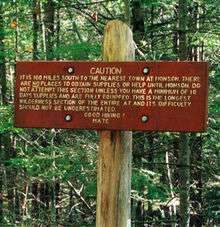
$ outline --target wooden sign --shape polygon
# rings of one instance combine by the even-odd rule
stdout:
[[[16,69],[15,102],[15,126],[29,128],[64,128],[105,130],[103,129],[120,130],[167,131],[180,131],[184,132],[203,131],[207,128],[207,106],[208,80],[207,63],[203,62],[77,62],[73,61],[57,62],[35,61],[37,62],[17,62]]]

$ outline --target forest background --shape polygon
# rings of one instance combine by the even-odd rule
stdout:
[[[136,226],[176,226],[180,218],[180,207],[181,195],[185,193],[188,197],[184,201],[186,216],[191,226],[216,226],[220,224],[220,92],[220,0],[116,0],[86,0],[82,1],[72,0],[0,0],[0,7],[0,226],[94,226],[96,205],[96,167],[98,144],[98,135],[96,131],[80,130],[42,129],[20,129],[13,126],[13,94],[15,74],[15,62],[19,60],[74,60],[93,61],[102,59],[102,46],[104,27],[109,20],[119,19],[128,23],[132,27],[136,48],[136,60],[177,60],[182,58],[191,61],[209,61],[209,107],[208,130],[204,133],[190,133],[183,138],[188,151],[182,156],[181,143],[182,136],[178,133],[140,132],[133,132],[133,155],[131,207],[132,223]],[[183,185],[183,177],[186,178],[187,185]]]

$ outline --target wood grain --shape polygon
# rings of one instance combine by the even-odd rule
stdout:
[[[97,204],[96,227],[131,227],[130,212],[130,202],[131,180],[131,170],[132,148],[132,132],[112,131],[100,131],[100,141],[98,157],[98,167],[97,171],[98,176],[97,183]],[[106,26],[104,35],[103,56],[103,61],[127,61],[134,60],[135,51],[132,33],[128,26],[120,21],[115,20],[109,22]]]

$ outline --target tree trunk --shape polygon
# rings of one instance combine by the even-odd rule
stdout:
[[[60,27],[61,29],[60,25],[61,27],[60,18],[60,7],[61,3],[59,2],[57,3],[56,16],[56,48],[59,49],[60,45]],[[60,60],[60,56],[59,51],[56,55],[56,60]]]
[[[174,199],[175,197],[173,183],[172,184],[171,169],[169,163],[170,163],[169,160],[169,153],[170,152],[166,151],[165,158],[167,165],[166,163],[167,172],[167,176],[170,190],[171,198]],[[171,226],[174,227],[176,227],[176,206],[175,201],[169,208],[171,220],[172,222]]]
[[[131,173],[132,143],[132,132],[112,131],[100,131],[100,140],[98,157],[97,196],[97,206],[96,227],[127,227],[131,226],[130,207]],[[126,24],[116,20],[110,22],[106,25],[104,37],[103,56],[103,61],[126,61],[134,59],[134,45],[131,31]]]
[[[195,185],[195,189],[191,192],[190,197],[191,202],[192,200],[192,205],[193,209],[196,213],[191,216],[190,225],[191,226],[202,227],[203,222],[202,211],[203,204],[202,191],[203,186],[202,173],[203,166],[202,165],[202,136],[195,133],[194,132],[191,136],[192,162],[192,167],[193,165],[191,172],[193,184]]]
[[[46,47],[46,58],[47,60],[51,60],[53,59],[53,55],[54,39],[54,22],[55,8],[55,4],[53,0],[48,0],[45,5],[45,17],[44,21],[45,25],[45,35],[46,41],[45,39]]]
[[[150,39],[150,43],[151,41],[150,48],[151,52],[154,52],[154,48],[155,50],[154,45],[155,47],[154,36],[153,28],[154,22],[155,10],[153,4],[151,7],[150,26],[151,24]]]
[[[189,138],[188,134],[184,133],[181,133],[180,138],[180,146],[179,165],[180,168],[179,173],[179,181],[180,201],[180,226],[184,227],[188,227],[189,226],[190,214],[189,192],[190,190],[190,153],[189,142]]]
[[[6,165],[5,170],[6,168],[6,180],[7,196],[8,208],[10,215],[10,220],[14,223],[16,220],[16,207],[15,200],[16,200],[15,196],[15,191],[16,183],[15,178],[16,180],[16,174],[15,170],[11,167]],[[8,133],[5,135],[4,136],[4,141],[5,159],[6,163],[11,159],[15,158],[16,154],[16,152],[13,146],[12,146],[14,138],[13,137],[13,136]]]
[[[0,90],[0,105],[4,105],[7,104],[7,86],[6,75],[5,58],[4,35],[4,29],[3,10],[3,5],[1,1],[0,4],[0,85],[1,83]],[[4,183],[3,177],[4,167],[3,162],[4,158],[3,151],[3,137],[0,133],[0,223],[3,223],[3,181]]]
[[[32,217],[34,218],[38,218],[39,214],[39,208],[37,200],[38,200],[38,184],[39,186],[38,182],[34,182],[32,183],[32,187],[31,189],[33,198],[32,199],[32,204],[31,209]]]
[[[131,23],[131,17],[130,4],[130,0],[124,0],[124,7],[125,11],[124,9],[125,13],[125,21],[129,27]]]
[[[40,15],[40,4],[39,0],[33,0],[32,9],[32,10],[33,28],[32,26],[33,34],[33,39],[32,43],[33,47],[33,60],[37,60],[38,58],[38,42],[39,38],[38,34],[39,30],[39,26],[38,15]],[[37,179],[36,181],[32,183],[31,192],[32,190],[32,204],[31,209],[32,217],[34,218],[38,218],[39,214],[39,208],[37,200],[38,198],[38,184]]]
[[[181,133],[180,136],[180,144],[179,165],[180,169],[179,171],[179,175],[180,207],[180,223],[179,223],[181,227],[189,227],[190,213],[189,193],[190,189],[190,154],[189,141],[189,137],[187,133]],[[187,0],[179,0],[179,59],[182,60],[187,60],[187,41],[186,37],[187,21]]]
[[[47,1],[44,6],[45,13],[44,17],[45,33],[46,56],[46,60],[53,60],[54,58],[54,37],[55,29],[54,31],[55,6],[56,6],[54,1],[52,0],[47,0]],[[55,205],[56,207],[55,194],[55,183],[53,178],[52,182],[44,183],[42,183],[41,188],[44,190],[41,190],[42,195],[40,195],[41,200],[45,205],[45,210],[48,216],[50,212],[50,223],[51,225],[55,225],[56,221],[56,212]],[[55,152],[53,150],[51,156],[53,157],[55,156]]]
[[[153,133],[148,133],[147,138],[149,146],[148,154],[147,155],[148,165],[148,169],[151,171],[155,171],[154,168],[154,163],[153,165],[154,159],[154,138]],[[149,219],[150,223],[153,220],[152,213],[153,212],[152,203],[149,198],[148,201],[148,208],[147,212]],[[149,192],[148,192],[147,196],[150,197]]]
[[[40,12],[40,6],[38,0],[33,0],[33,4],[32,9],[33,13],[32,18],[33,16],[33,60],[37,60],[38,58],[38,32],[39,28],[38,15]]]
[[[175,60],[179,59],[178,58],[178,53],[179,55],[178,50],[178,40],[179,36],[178,38],[179,33],[177,29],[178,25],[174,25],[173,35],[172,42],[173,44],[172,48],[173,52],[175,55]],[[176,18],[178,17],[178,11],[177,13],[178,6],[176,5],[173,11],[175,19]]]
[[[202,190],[203,186],[202,175],[202,136],[198,134],[198,136],[196,133],[192,133],[191,136],[191,153],[192,151],[191,158],[192,167],[191,170],[191,177],[192,175],[191,183],[195,185],[196,189],[192,190],[190,194],[190,198],[192,205],[191,205],[194,212],[193,213],[190,218],[190,226],[202,227],[203,222],[202,211],[202,205],[203,201],[202,196]],[[191,25],[190,27],[192,31],[198,31],[199,27],[199,7],[198,3],[195,2],[192,7],[191,16],[192,20]],[[193,61],[198,61],[203,59],[200,59],[200,53],[198,45],[194,44],[192,50],[191,56]]]
[[[3,177],[4,171],[4,167],[2,161],[4,157],[4,152],[2,148],[2,136],[0,133],[0,223],[3,223],[4,214],[3,211],[3,185],[4,181]]]
[[[144,157],[148,156],[149,149],[148,151],[147,148],[145,152],[146,134],[146,133],[141,132],[137,132],[133,134],[133,151],[132,149],[133,155],[133,164],[136,166],[144,168],[142,161],[142,157]],[[142,201],[140,198],[137,202],[132,204],[133,206],[136,205],[135,208],[134,216],[135,222],[135,227],[140,227],[144,226],[145,216],[144,208],[145,208],[143,199]],[[144,193],[145,184],[144,186],[142,183],[141,188],[143,189],[141,194],[143,197],[147,197],[146,196]]]
[[[49,192],[49,184],[44,182],[43,182],[39,184],[39,198],[41,203],[40,204],[39,209],[40,207],[40,212],[41,218],[47,220],[48,222],[49,208],[50,199]]]
[[[132,2],[132,22],[134,37],[135,42],[139,43],[139,42],[142,38],[144,34],[145,30],[144,25],[144,16],[142,6],[142,4],[140,0],[137,0]]]
[[[186,37],[187,21],[187,0],[179,0],[179,30],[178,28],[179,36],[179,60],[187,60],[187,41]]]
[[[7,103],[7,86],[6,73],[5,58],[5,54],[4,37],[5,39],[4,31],[4,27],[3,12],[4,12],[3,8],[3,4],[4,3],[0,2],[0,86],[0,104],[6,105]]]

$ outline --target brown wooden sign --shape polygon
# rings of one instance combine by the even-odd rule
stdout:
[[[207,126],[207,102],[208,80],[207,63],[203,62],[77,62],[73,61],[57,62],[35,61],[37,62],[17,62],[16,69],[15,102],[15,126],[29,128],[58,128],[91,129],[102,130],[106,129],[117,130],[169,131],[204,131]]]

